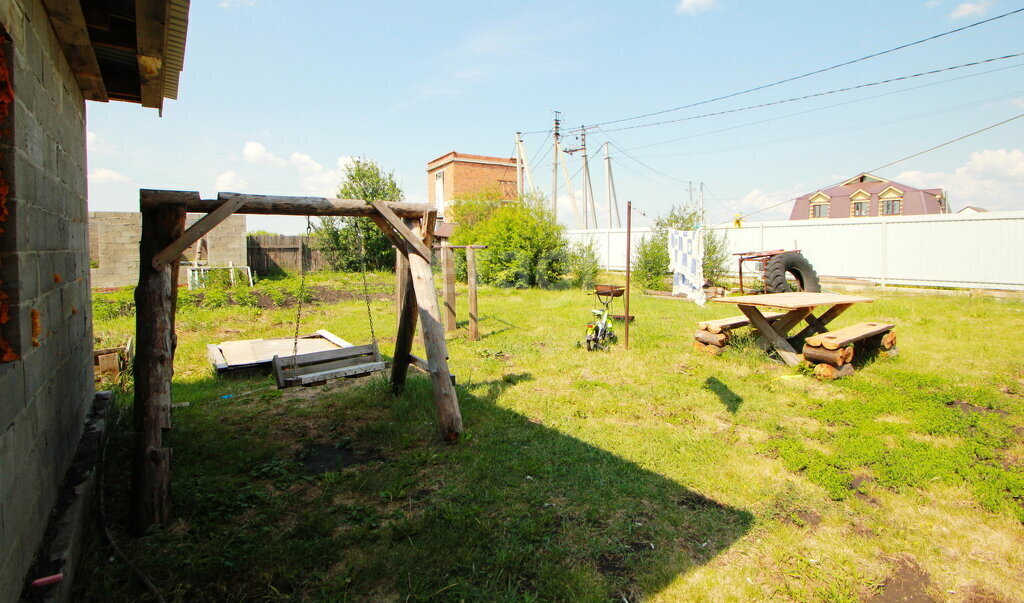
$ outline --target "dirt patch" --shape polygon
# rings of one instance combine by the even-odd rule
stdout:
[[[874,479],[868,476],[855,476],[850,483],[850,490],[854,491],[855,497],[870,504],[877,505],[878,503],[877,499],[868,495],[861,491],[861,486],[865,484],[873,483]]]
[[[948,407],[956,407],[965,413],[988,414],[996,414],[1002,416],[1007,416],[1009,412],[999,409],[990,409],[974,405],[963,401],[956,400],[945,403]]]
[[[681,507],[698,510],[703,509],[724,509],[725,507],[720,503],[695,492],[687,492],[675,500],[676,504]]]
[[[600,574],[607,576],[624,576],[628,573],[628,569],[622,556],[610,553],[604,553],[597,559],[597,569]]]
[[[880,591],[865,600],[872,603],[895,602],[918,602],[935,601],[932,597],[927,594],[926,590],[930,583],[930,575],[917,565],[914,560],[903,558],[898,561],[894,574],[885,580]]]
[[[298,460],[306,470],[313,474],[321,474],[336,471],[342,468],[364,464],[382,459],[378,453],[372,451],[363,453],[353,451],[347,446],[340,446],[328,443],[320,443],[306,446],[298,455]]]
[[[797,519],[801,522],[803,526],[810,527],[815,527],[821,523],[821,517],[818,513],[811,511],[800,511],[795,514]]]

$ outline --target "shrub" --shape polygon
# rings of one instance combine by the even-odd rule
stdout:
[[[567,244],[562,227],[542,201],[527,198],[517,202],[491,204],[480,221],[464,228],[461,223],[453,238],[453,244],[481,244],[489,247],[479,253],[479,277],[482,282],[505,287],[546,286],[558,282],[565,273]]]
[[[654,233],[643,238],[638,245],[632,267],[632,275],[643,289],[660,290],[666,290],[669,259],[666,240]]]
[[[258,299],[250,287],[238,287],[232,294],[232,300],[239,305],[249,307],[254,307],[257,305]]]
[[[204,288],[202,306],[206,308],[220,308],[228,305],[230,301],[228,290],[223,288],[217,288],[208,286]]]
[[[567,272],[571,275],[570,282],[573,287],[588,289],[595,285],[601,267],[595,240],[589,240],[585,242],[577,242],[570,247],[567,257]]]
[[[681,208],[673,207],[667,216],[655,220],[654,232],[650,236],[643,239],[638,247],[633,268],[639,282],[647,289],[662,290],[668,288],[668,282],[665,277],[669,272],[668,229],[693,230],[700,226],[701,220],[699,210],[691,206]],[[729,255],[726,243],[726,234],[705,229],[703,241],[704,255],[702,259],[702,269],[705,280],[717,284],[721,282],[729,270]]]
[[[103,293],[95,293],[92,298],[93,316],[96,320],[110,319],[122,316],[129,316],[134,315],[135,310],[134,291],[134,287],[126,287],[115,291]]]

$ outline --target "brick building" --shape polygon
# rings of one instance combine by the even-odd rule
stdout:
[[[121,100],[159,109],[164,98],[175,98],[184,48],[189,0],[148,0],[144,2],[57,0],[1,0],[0,5],[0,601],[16,601],[34,556],[42,548],[48,520],[65,527],[72,517],[85,518],[76,502],[51,518],[61,488],[78,484],[66,481],[94,399],[86,173],[85,100]],[[45,559],[60,568],[65,580],[54,589],[68,588],[74,575],[74,539],[58,551],[47,549]]]
[[[428,193],[428,201],[437,207],[439,216],[443,217],[445,208],[454,197],[473,193],[489,187],[498,187],[504,200],[514,200],[518,197],[517,176],[517,162],[515,158],[506,158],[466,154],[452,151],[427,163]]]

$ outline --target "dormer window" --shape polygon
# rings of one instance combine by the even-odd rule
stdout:
[[[902,215],[903,192],[895,187],[890,186],[879,194],[880,215]]]
[[[825,218],[829,217],[829,213],[830,197],[824,193],[818,192],[810,198],[810,209],[809,218]]]
[[[870,212],[870,194],[863,190],[858,190],[850,196],[851,202],[851,208],[850,215],[856,217],[861,217],[868,216]]]

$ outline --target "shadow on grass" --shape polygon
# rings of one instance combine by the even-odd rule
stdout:
[[[275,390],[236,400],[180,408],[168,440],[174,448],[174,525],[131,543],[131,555],[171,598],[233,600],[286,596],[311,599],[430,599],[511,600],[536,599],[635,600],[658,593],[676,578],[710,561],[749,530],[754,518],[749,512],[723,505],[629,461],[497,405],[498,401],[516,393],[535,395],[517,386],[533,379],[528,372],[457,387],[466,429],[461,443],[453,446],[438,441],[430,382],[411,372],[405,394],[391,397],[383,378],[337,385],[325,390],[295,388],[282,396]],[[138,599],[140,591],[124,582],[124,567],[106,561],[109,554],[96,540],[86,557],[81,598],[100,596],[106,600]],[[298,451],[314,442],[343,446],[374,461],[320,475],[309,475],[296,460]],[[107,498],[111,516],[123,517],[127,509],[129,435],[122,428],[112,440]],[[202,398],[219,387],[211,380],[174,386],[177,398]],[[253,380],[252,389],[267,382]]]
[[[714,377],[710,377],[705,380],[704,386],[718,396],[723,405],[725,405],[729,412],[735,414],[743,402],[743,398],[734,392],[725,383]]]

